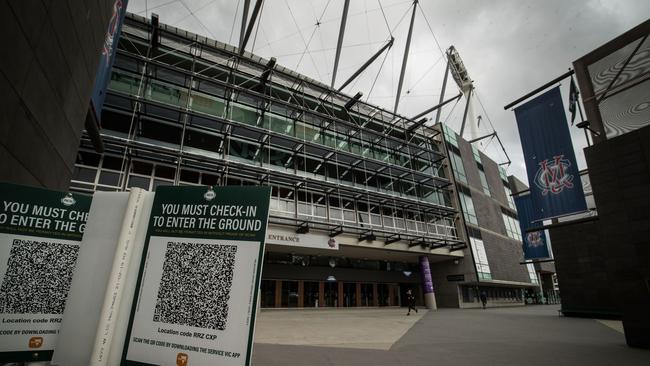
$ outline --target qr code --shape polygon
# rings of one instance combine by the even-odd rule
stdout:
[[[69,289],[79,249],[79,245],[42,241],[14,239],[7,265],[7,269],[0,290],[0,313],[19,314],[62,314]]]
[[[237,245],[229,245],[207,244],[178,242],[168,242],[163,265],[163,272],[155,308],[153,321],[163,323],[184,325],[202,328],[224,330],[226,326],[228,315],[228,301],[230,297]]]

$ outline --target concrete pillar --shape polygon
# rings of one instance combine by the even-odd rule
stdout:
[[[435,310],[437,307],[430,270],[429,261],[427,256],[420,256],[419,258],[421,278],[422,284],[423,295],[425,303],[426,308]]]

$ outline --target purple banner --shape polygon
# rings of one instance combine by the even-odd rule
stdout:
[[[430,293],[434,292],[431,274],[428,257],[426,256],[420,256],[419,259],[421,276],[422,280],[423,290],[424,294]]]

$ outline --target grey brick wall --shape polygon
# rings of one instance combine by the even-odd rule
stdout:
[[[482,163],[491,194],[488,195],[484,193],[480,179],[478,166],[474,158],[471,146],[467,141],[459,138],[458,141],[462,159],[481,232],[493,279],[497,280],[514,281],[530,283],[526,266],[519,264],[524,259],[520,241],[508,238],[502,216],[501,207],[509,208],[503,182],[500,175],[497,163],[484,154],[480,152]],[[471,263],[471,254],[468,247],[465,254],[468,262]],[[470,280],[475,281],[475,274]]]
[[[5,52],[0,59],[0,107],[2,111],[0,127],[0,164],[3,168],[1,180],[30,185],[61,189],[67,189],[72,173],[81,134],[103,42],[114,0],[77,1],[27,0],[0,2],[0,45]]]

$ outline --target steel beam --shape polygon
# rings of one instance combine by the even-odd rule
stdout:
[[[373,62],[386,50],[392,46],[394,42],[394,38],[391,36],[391,40],[379,50],[364,63],[358,70],[343,83],[337,90],[340,91],[348,85],[366,69]]]
[[[413,10],[408,33],[402,64],[398,86],[394,109],[393,113],[396,114],[399,105],[400,97],[401,92],[403,84],[403,79],[404,79],[410,46],[415,17],[417,8],[418,0],[414,0],[413,5]]]
[[[429,113],[434,111],[455,100],[460,98],[464,94],[460,93],[454,97],[447,100],[441,103],[422,112],[415,116],[411,117],[412,120],[415,120]]]
[[[446,71],[445,71],[441,93],[439,100],[439,106],[443,102],[445,94],[446,86],[450,69],[450,61],[448,55],[446,56],[448,57],[447,62]],[[434,123],[436,123],[440,122],[441,109],[440,107],[437,111]]]
[[[334,88],[340,56],[342,44],[344,36],[347,18],[349,7],[350,0],[345,0],[341,22],[340,27],[335,59],[334,67],[332,76],[331,87]]]
[[[467,100],[465,108],[463,117],[460,131],[459,135],[462,139],[465,126],[468,112],[473,88],[471,85],[467,94]]]
[[[257,0],[252,13],[251,18],[247,25],[247,27],[244,38],[239,48],[239,55],[241,56],[244,52],[247,43],[249,39],[260,12],[263,0]]]
[[[566,73],[550,81],[538,88],[532,91],[512,102],[505,106],[504,107],[504,111],[516,105],[529,98],[552,85],[559,82],[564,79],[574,74],[574,70],[571,70]]]
[[[494,132],[487,135],[480,137],[477,138],[472,140],[469,140],[468,143],[473,144],[471,143],[477,142],[486,138],[495,136],[496,134],[496,132]]]
[[[241,50],[246,28],[248,13],[250,4],[250,0],[244,0],[244,4],[242,18],[239,43],[239,47]]]

